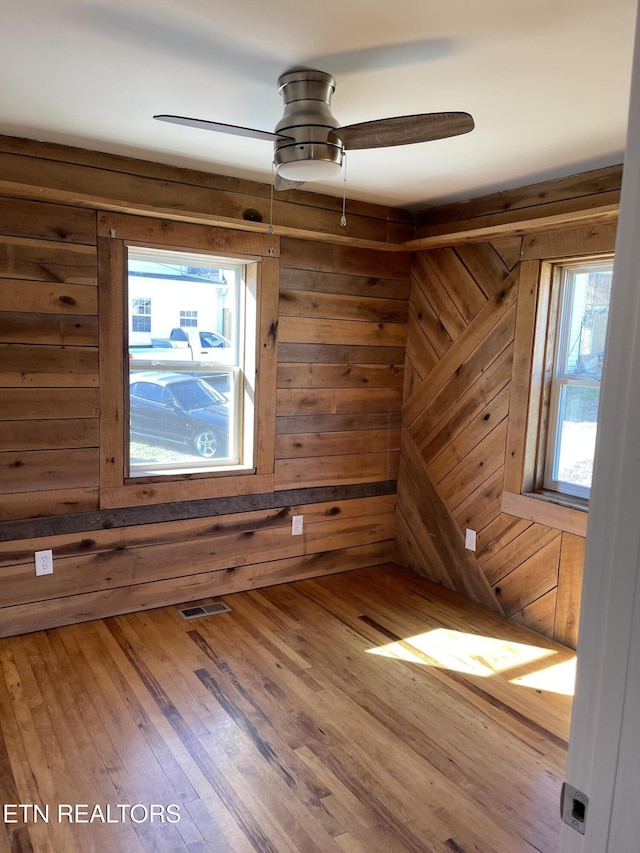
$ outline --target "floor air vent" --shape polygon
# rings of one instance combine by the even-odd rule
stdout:
[[[186,620],[203,617],[203,616],[214,615],[226,612],[230,612],[231,608],[224,602],[217,602],[209,605],[189,607],[178,611],[182,618]]]

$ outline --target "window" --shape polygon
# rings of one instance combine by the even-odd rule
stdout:
[[[100,500],[103,507],[138,506],[272,492],[274,488],[279,286],[279,240],[272,235],[245,232],[170,220],[105,213],[100,225],[104,239],[98,245],[101,309],[99,317],[100,479]],[[132,332],[133,299],[151,299],[152,314],[151,333]],[[180,310],[198,311],[198,328],[179,326]],[[204,411],[207,423],[195,420]],[[136,405],[134,431],[130,427]],[[188,409],[195,402],[193,417]]]
[[[131,300],[131,332],[151,333],[151,298],[142,298],[136,297]]]
[[[256,336],[256,291],[247,273],[250,263],[193,253],[128,246],[127,259],[129,289],[144,287],[150,298],[130,297],[131,315],[128,327],[134,332],[137,319],[154,304],[154,336],[141,346],[133,333],[129,339],[129,394],[128,477],[141,477],[248,469],[253,467]],[[198,308],[181,311],[176,303],[186,299]]]
[[[603,262],[559,266],[556,273],[559,279],[559,307],[555,338],[555,353],[550,389],[549,422],[544,482],[545,488],[588,499],[591,485],[597,426],[598,410],[612,279],[613,265],[611,260]]]
[[[521,493],[556,498],[585,508],[590,494],[597,428],[598,410],[614,259],[608,257],[541,264],[528,410],[528,422]]]
[[[198,311],[188,311],[180,310],[179,326],[183,328],[188,328],[190,327],[197,328],[198,324]]]

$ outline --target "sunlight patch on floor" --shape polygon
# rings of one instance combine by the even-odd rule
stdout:
[[[575,656],[571,659],[510,680],[510,683],[539,690],[557,693],[564,695],[573,696],[574,692],[577,660]]]
[[[554,656],[556,652],[550,649],[442,628],[430,631],[369,649],[366,653],[450,670],[472,676],[487,677],[510,670],[525,668]],[[511,683],[526,687],[572,695],[575,676],[575,656],[572,660],[548,666],[540,666],[531,671],[511,679]]]

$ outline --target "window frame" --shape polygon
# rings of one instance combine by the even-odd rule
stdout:
[[[181,309],[179,312],[179,328],[198,328],[198,310]]]
[[[273,235],[250,233],[168,220],[106,213],[100,216],[98,246],[100,315],[99,320],[99,373],[101,416],[100,459],[100,508],[121,507],[244,494],[273,492],[274,485],[276,372],[277,359],[279,239]],[[256,295],[256,360],[255,417],[253,433],[254,463],[252,470],[215,470],[128,478],[127,473],[127,400],[129,363],[126,292],[126,244],[175,251],[201,253],[248,262],[248,274]]]
[[[601,383],[600,379],[590,379],[588,374],[567,375],[561,366],[567,354],[570,332],[569,327],[573,310],[574,290],[573,283],[575,275],[587,271],[595,271],[609,269],[613,264],[613,256],[594,260],[587,258],[569,262],[563,261],[554,262],[552,266],[552,274],[555,284],[555,291],[551,298],[558,301],[554,311],[556,318],[550,317],[548,323],[555,322],[555,328],[548,333],[554,342],[553,352],[548,356],[551,362],[548,367],[550,377],[548,411],[545,423],[540,424],[539,429],[545,432],[544,437],[540,439],[540,444],[545,447],[544,459],[540,463],[542,467],[542,490],[581,499],[588,502],[590,495],[590,488],[566,481],[558,480],[553,477],[556,458],[560,448],[560,438],[559,419],[562,407],[561,399],[563,388],[571,387],[600,388]]]
[[[255,412],[253,390],[257,381],[256,356],[257,312],[255,306],[257,297],[255,265],[257,260],[234,257],[222,257],[216,253],[200,251],[150,248],[127,240],[124,245],[128,270],[122,285],[127,291],[130,278],[129,261],[148,260],[186,268],[196,260],[217,270],[224,268],[231,273],[234,281],[235,303],[233,314],[235,360],[216,362],[214,358],[198,363],[198,370],[203,373],[225,372],[230,374],[234,390],[229,421],[234,427],[228,435],[236,457],[197,459],[176,463],[153,462],[132,464],[130,456],[132,438],[131,431],[127,430],[125,453],[125,482],[161,479],[174,476],[225,473],[235,470],[248,472],[254,470],[255,438]],[[152,370],[175,372],[191,376],[193,362],[170,359],[163,363],[163,354],[174,351],[160,348]],[[147,372],[149,368],[136,365],[135,356],[125,380],[125,427],[130,424],[131,386],[134,375],[131,368]],[[201,341],[205,332],[198,332]],[[125,301],[129,305],[131,300],[126,296]]]
[[[555,344],[554,334],[557,306],[554,289],[558,284],[553,275],[554,265],[612,260],[614,254],[616,222],[596,228],[582,227],[566,231],[552,232],[523,238],[518,273],[517,310],[505,464],[501,509],[503,513],[551,526],[568,533],[585,537],[588,523],[588,500],[544,489],[540,462],[546,451],[544,439],[549,411],[549,396],[548,353]],[[565,250],[570,247],[571,255]]]
[[[130,297],[131,307],[130,311],[131,325],[130,332],[135,333],[151,334],[152,322],[152,297]],[[149,329],[135,329],[135,320],[144,320],[148,322]],[[144,307],[149,309],[140,311],[137,305],[135,311],[133,303],[142,303],[140,302],[148,303]]]

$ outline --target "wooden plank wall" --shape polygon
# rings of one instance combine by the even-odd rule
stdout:
[[[285,238],[283,245],[277,410],[276,491],[268,495],[239,495],[226,501],[204,501],[99,510],[99,442],[98,275],[96,261],[96,210],[6,197],[0,203],[0,636],[384,562],[394,557],[395,499],[409,283],[409,255]],[[54,575],[34,577],[33,551],[53,548]],[[291,514],[304,514],[304,536],[291,537]]]
[[[409,269],[407,254],[390,253],[381,267],[379,252],[365,249],[348,249],[284,238],[281,243],[279,354],[276,434],[276,488],[396,480],[398,467],[404,360],[408,311]]]
[[[59,512],[85,511],[98,508],[98,444],[99,438],[96,219],[93,211],[0,198],[0,516],[4,519]]]
[[[416,253],[413,265],[406,367],[406,396],[403,409],[402,447],[398,485],[398,546],[402,562],[417,571],[570,646],[576,646],[585,538],[553,526],[553,511],[546,525],[502,511],[510,395],[513,383],[523,381],[514,362],[514,340],[518,302],[518,286],[521,257],[543,257],[561,243],[563,249],[554,256],[564,255],[568,249],[586,251],[596,243],[602,252],[602,235],[597,227],[577,232],[559,232],[546,238],[509,237],[491,242],[470,243]],[[477,530],[477,553],[464,549],[465,528]],[[611,250],[613,226],[608,226],[607,245]]]

